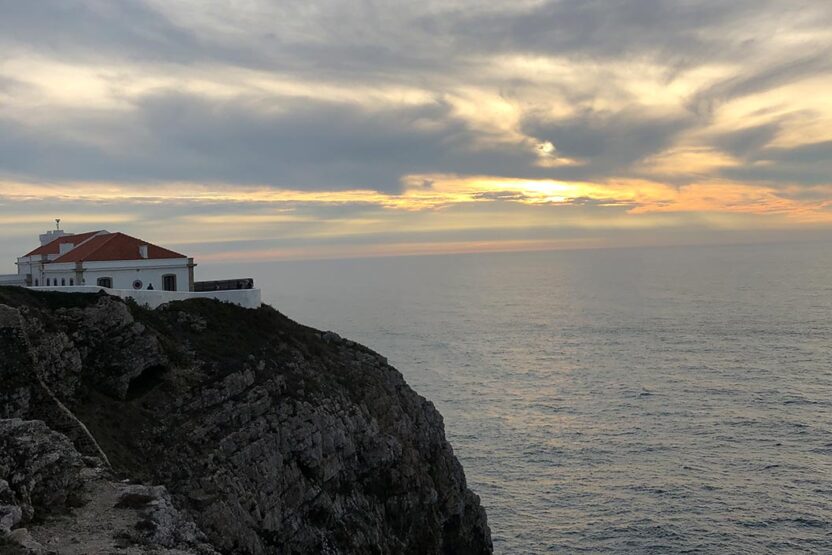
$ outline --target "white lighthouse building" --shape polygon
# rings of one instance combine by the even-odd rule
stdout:
[[[194,291],[194,265],[193,258],[122,233],[101,230],[76,234],[61,233],[42,236],[42,245],[17,259],[18,275],[25,279],[26,284],[34,287],[81,286],[87,285],[113,289],[184,291]]]
[[[17,258],[17,275],[0,276],[0,285],[19,285],[33,288],[80,292],[97,292],[102,290],[117,296],[134,298],[137,302],[155,307],[166,302],[196,297],[210,297],[252,308],[260,306],[260,290],[254,288],[250,278],[205,282],[196,282],[194,278],[194,259],[185,255],[126,234],[102,230],[73,234],[59,229],[60,219],[57,228],[40,235],[40,246]]]

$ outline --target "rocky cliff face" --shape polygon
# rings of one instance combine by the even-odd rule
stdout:
[[[47,444],[61,454],[51,468],[69,472],[66,476],[49,471],[29,477],[0,456],[0,508],[0,522],[11,523],[0,536],[28,526],[27,540],[61,551],[40,530],[49,530],[54,541],[56,512],[71,514],[61,518],[62,534],[73,535],[73,518],[101,502],[101,491],[136,512],[135,523],[110,507],[104,512],[131,529],[110,531],[115,552],[153,545],[153,537],[169,538],[155,547],[204,553],[491,553],[490,533],[478,498],[467,488],[464,473],[444,435],[442,418],[430,402],[413,392],[383,357],[353,342],[299,325],[267,306],[253,311],[205,300],[176,303],[151,311],[105,296],[59,294],[0,288],[0,419],[0,442]],[[118,499],[129,495],[115,474],[155,487],[136,497],[150,507],[170,507],[161,513]],[[65,484],[62,503],[45,502],[30,493],[53,482]],[[105,456],[115,472],[100,468]],[[180,537],[164,530],[187,529]],[[76,543],[92,540],[81,532]]]

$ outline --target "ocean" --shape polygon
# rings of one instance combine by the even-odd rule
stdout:
[[[488,513],[496,553],[832,553],[832,244],[796,244],[627,249],[454,255],[251,264],[246,270],[262,288],[265,301],[302,323],[341,334],[383,353],[416,391],[434,402],[444,416],[447,436]],[[202,264],[202,277],[211,278],[239,272],[239,267]]]

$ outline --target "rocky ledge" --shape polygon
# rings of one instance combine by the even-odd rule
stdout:
[[[468,489],[462,469],[444,435],[442,418],[431,403],[415,393],[383,357],[356,343],[297,324],[266,305],[255,311],[207,300],[188,300],[150,310],[104,295],[48,293],[0,287],[0,552],[5,553],[393,553],[491,553],[490,532],[478,497]]]

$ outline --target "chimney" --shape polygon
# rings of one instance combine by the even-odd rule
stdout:
[[[68,235],[73,235],[60,230],[50,230],[45,233],[39,235],[40,242],[42,246],[50,243],[56,239],[60,237]]]
[[[67,253],[73,249],[74,248],[74,244],[72,243],[68,243],[64,242],[59,244],[59,256]]]
[[[148,258],[148,245],[144,244],[139,246],[139,253],[141,258],[146,259]]]

